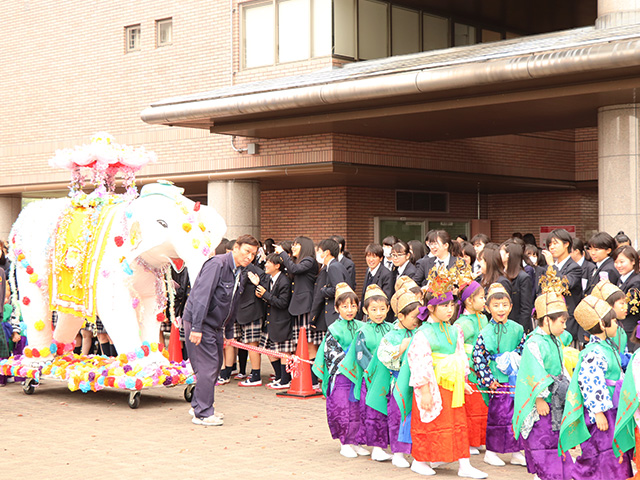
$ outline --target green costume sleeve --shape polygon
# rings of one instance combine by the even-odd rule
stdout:
[[[578,382],[579,374],[583,357],[588,347],[582,351],[575,369],[567,394],[563,417],[560,429],[558,451],[560,456],[569,450],[589,439],[590,435],[584,419],[584,400]]]
[[[615,456],[619,457],[625,452],[634,449],[635,445],[635,431],[636,423],[634,418],[634,414],[640,405],[638,398],[635,381],[636,374],[640,374],[637,370],[640,365],[635,365],[640,358],[636,359],[639,350],[634,353],[630,361],[621,389],[612,446]]]
[[[379,360],[375,355],[364,372],[367,389],[366,400],[366,405],[375,410],[383,414],[387,415],[387,397],[391,383],[391,374],[388,368]]]
[[[329,376],[327,368],[326,368],[324,351],[325,353],[325,346],[326,336],[325,336],[318,348],[315,360],[312,366],[312,370],[315,375],[322,381],[322,390],[324,395],[326,396],[327,392]]]
[[[346,377],[355,384],[354,393],[355,400],[360,400],[360,388],[362,384],[363,369],[358,361],[358,350],[366,349],[363,332],[358,332],[351,344],[345,357],[339,365],[338,372]]]
[[[402,363],[396,383],[396,387],[394,390],[393,395],[400,410],[402,422],[408,416],[412,409],[413,393],[413,387],[410,386],[410,382],[411,372],[407,360],[408,348],[404,352],[402,358]]]
[[[516,439],[519,438],[522,425],[525,420],[535,406],[536,399],[542,391],[552,384],[553,380],[552,376],[546,371],[538,344],[533,337],[525,343],[518,373],[516,384],[514,402],[514,415],[512,420],[512,424]]]

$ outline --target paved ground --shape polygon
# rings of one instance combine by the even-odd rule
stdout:
[[[350,477],[376,479],[416,479],[421,477],[407,469],[397,469],[388,462],[378,464],[367,457],[347,460],[338,454],[339,443],[331,439],[326,423],[324,400],[320,397],[309,399],[282,398],[264,387],[240,388],[235,381],[218,389],[216,407],[225,414],[225,425],[221,427],[205,427],[192,425],[188,412],[189,406],[183,398],[184,387],[151,389],[143,391],[140,407],[135,410],[128,408],[128,393],[108,389],[97,393],[70,392],[62,382],[46,381],[30,396],[25,395],[19,384],[10,384],[0,390],[1,471],[13,478],[48,479],[220,479],[346,479]],[[491,479],[512,480],[532,478],[523,466],[490,467],[475,455],[471,464],[488,472]],[[457,463],[438,470],[436,478],[457,478]]]

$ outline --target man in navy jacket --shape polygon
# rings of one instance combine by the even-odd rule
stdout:
[[[193,370],[197,377],[197,385],[192,398],[193,423],[199,425],[223,425],[223,420],[219,415],[215,415],[213,407],[216,381],[219,375],[221,366],[224,361],[223,350],[225,329],[228,337],[232,336],[233,324],[231,320],[244,286],[241,281],[243,269],[253,261],[260,243],[251,235],[243,235],[238,238],[231,252],[216,256],[206,261],[194,283],[186,305],[183,318],[187,349]]]

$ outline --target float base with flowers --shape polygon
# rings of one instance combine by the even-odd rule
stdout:
[[[9,240],[12,263],[12,303],[20,311],[27,326],[27,346],[23,354],[0,362],[0,374],[26,377],[25,393],[31,393],[41,380],[49,378],[68,382],[70,390],[97,391],[107,387],[131,391],[130,406],[137,406],[142,388],[188,384],[185,397],[189,397],[195,380],[189,364],[170,362],[164,346],[158,343],[160,323],[166,320],[165,312],[169,303],[172,322],[174,290],[170,269],[186,266],[192,283],[226,231],[224,220],[211,208],[192,201],[182,195],[183,189],[165,181],[144,185],[139,194],[135,184],[135,173],[147,163],[156,161],[156,156],[142,147],[134,148],[118,144],[107,134],[97,134],[88,145],[57,151],[49,164],[72,171],[69,198],[44,200],[30,204],[21,212],[10,233]],[[73,355],[74,340],[79,329],[86,324],[94,324],[99,317],[120,355],[114,357]],[[122,176],[123,193],[116,194],[118,173]],[[89,180],[94,185],[93,191],[85,194],[84,189]],[[57,312],[57,322],[52,322],[53,311]]]

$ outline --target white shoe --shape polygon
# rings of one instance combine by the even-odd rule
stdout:
[[[488,477],[488,474],[475,468],[471,466],[470,462],[468,458],[463,458],[458,460],[459,464],[458,476],[463,477],[477,479],[483,479]]]
[[[505,466],[505,462],[499,457],[497,455],[495,452],[487,450],[485,453],[484,458],[484,462],[490,465],[495,466]]]
[[[211,415],[211,416],[203,418],[199,418],[194,416],[191,422],[197,425],[210,426],[219,426],[223,425],[224,421],[220,418],[215,415]]]
[[[380,447],[374,447],[371,453],[371,456],[372,460],[379,461],[379,462],[391,460],[393,456],[385,451]]]
[[[411,469],[412,471],[421,475],[430,476],[437,474],[426,462],[420,462],[414,459],[411,465]]]
[[[342,445],[340,450],[340,454],[345,457],[348,458],[356,458],[359,456],[358,455],[352,447],[352,446],[348,444],[346,445]]]
[[[222,412],[216,411],[214,415],[219,418],[222,419],[224,419],[224,415]],[[194,410],[192,406],[189,410],[189,415],[193,417],[195,416]]]
[[[353,444],[351,446],[354,451],[359,455],[362,456],[367,456],[372,454],[366,449],[359,445]]]
[[[517,452],[512,453],[510,464],[515,465],[525,466],[527,465],[525,456],[521,453]]]
[[[480,451],[475,447],[470,447],[470,455],[479,455],[480,453]]]
[[[393,454],[392,463],[395,467],[400,468],[406,468],[410,467],[410,464],[406,459],[403,453],[399,452],[397,452]]]
[[[448,462],[437,461],[435,462],[430,462],[430,465],[432,469],[438,468],[447,463]]]

